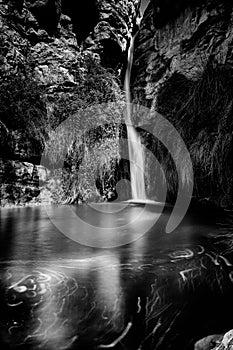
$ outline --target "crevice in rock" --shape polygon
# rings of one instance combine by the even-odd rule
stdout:
[[[62,0],[62,12],[70,17],[72,21],[74,31],[76,35],[79,44],[87,38],[90,33],[94,28],[98,22],[99,18],[99,13],[97,3],[95,0],[76,1],[72,0]]]

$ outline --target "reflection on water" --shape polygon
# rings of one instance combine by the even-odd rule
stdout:
[[[194,341],[206,335],[221,332],[230,328],[232,284],[232,267],[230,257],[221,255],[205,238],[215,232],[215,227],[198,216],[187,216],[182,225],[171,235],[164,234],[164,230],[169,214],[167,210],[146,234],[140,236],[140,231],[144,226],[143,218],[147,221],[154,215],[158,215],[155,205],[147,208],[140,220],[132,221],[142,209],[134,206],[127,207],[124,212],[114,212],[116,208],[113,204],[108,206],[109,214],[98,213],[95,208],[82,207],[76,208],[57,207],[43,208],[5,209],[1,210],[1,275],[0,299],[1,297],[0,334],[2,348],[23,349],[133,349],[192,349]],[[60,232],[47,215],[48,210],[51,218],[57,217],[63,228],[77,233],[82,227],[73,226],[72,213],[90,219],[93,224],[98,226],[93,241],[100,240],[106,243],[113,239],[113,234],[126,236],[131,243],[112,249],[100,249],[81,245]],[[124,225],[128,222],[132,223],[129,229],[125,231]],[[110,234],[101,231],[105,227],[110,228]]]
[[[154,209],[154,206],[149,204],[145,205],[134,206],[129,204],[122,203],[108,204],[104,203],[90,206],[81,206],[77,207],[67,206],[61,207],[56,209],[56,212],[50,207],[45,208],[50,219],[57,229],[70,239],[87,246],[102,248],[111,248],[121,246],[132,242],[143,236],[151,227],[154,227],[156,222],[159,218],[163,207],[159,206]]]

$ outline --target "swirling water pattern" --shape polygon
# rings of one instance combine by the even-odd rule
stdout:
[[[209,223],[194,225],[187,222],[172,236],[163,234],[163,219],[156,233],[152,231],[131,244],[115,249],[94,249],[81,246],[56,232],[39,207],[24,212],[14,211],[4,213],[1,223],[1,239],[2,257],[0,269],[1,283],[0,295],[1,301],[0,330],[2,349],[43,349],[47,350],[60,349],[139,349],[143,350],[158,349],[192,349],[195,341],[206,335],[225,331],[231,328],[233,270],[231,257],[222,253],[206,239],[208,232],[213,234],[214,228]],[[184,237],[184,232],[189,232],[188,236]]]

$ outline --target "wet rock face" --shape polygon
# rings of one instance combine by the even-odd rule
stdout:
[[[157,107],[157,99],[160,87],[164,85],[169,78],[178,73],[190,80],[195,82],[202,73],[205,65],[209,59],[216,60],[217,64],[232,65],[233,61],[232,49],[233,45],[233,34],[232,25],[233,3],[230,1],[214,0],[198,1],[164,1],[152,0],[144,15],[140,29],[135,42],[135,55],[132,80],[135,99],[140,102],[149,106]]]

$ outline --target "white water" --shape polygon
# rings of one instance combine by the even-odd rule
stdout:
[[[127,108],[126,109],[126,123],[127,129],[128,143],[130,166],[131,190],[133,200],[146,200],[145,182],[144,175],[144,154],[142,145],[141,140],[139,135],[135,129],[132,124],[131,117],[131,103],[130,84],[131,70],[133,61],[134,39],[132,37],[130,47],[128,53],[128,64],[125,79],[125,88]]]

